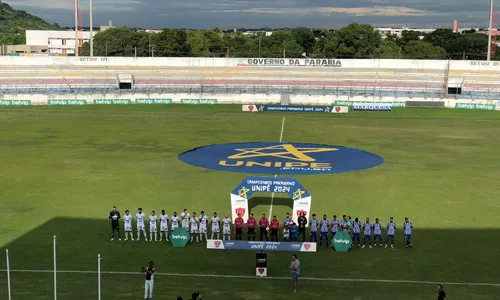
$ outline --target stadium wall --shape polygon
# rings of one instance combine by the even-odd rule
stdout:
[[[131,93],[129,94],[122,93],[118,94],[89,94],[67,95],[34,94],[4,95],[0,95],[0,106],[57,105],[66,105],[70,106],[87,105],[152,104],[253,104],[280,104],[281,95],[277,94],[268,95],[266,94],[231,95],[225,94],[212,94],[208,95],[204,94],[147,94]],[[372,97],[324,96],[290,95],[290,105],[320,105],[325,106],[329,105],[346,106],[351,105],[355,102],[362,102],[393,104],[394,107],[406,107],[406,101],[427,103],[432,102],[444,102],[444,106],[448,108],[480,109],[489,110],[500,110],[500,100],[478,100],[448,99],[446,100],[435,98],[420,99],[416,98]]]
[[[269,67],[316,67],[378,69],[432,70],[440,70],[447,71],[449,62],[449,70],[466,71],[485,70],[496,71],[500,71],[500,62],[494,61],[458,61],[436,60],[358,59],[264,59],[251,58],[249,59],[241,58],[137,58],[121,57],[73,57],[39,56],[36,57],[24,56],[15,57],[5,56],[0,58],[0,66],[31,66],[35,67],[46,66],[62,66],[66,65],[85,66],[124,67],[160,67],[164,66],[181,67],[250,67],[254,66]]]

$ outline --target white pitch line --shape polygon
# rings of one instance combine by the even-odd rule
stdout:
[[[349,278],[326,278],[304,277],[300,277],[300,280],[315,281],[347,282],[358,282],[381,283],[395,283],[412,284],[435,285],[439,284],[446,285],[475,286],[481,286],[500,287],[500,283],[486,283],[464,282],[449,282],[425,281],[403,280],[377,279]],[[176,273],[155,273],[155,276],[193,277],[225,278],[234,279],[248,279],[271,280],[290,280],[290,277],[283,277],[273,276],[263,277],[240,275],[230,275],[208,274],[198,274]],[[47,270],[11,269],[10,272],[25,273],[53,273],[53,270]],[[140,272],[131,272],[109,271],[101,271],[101,274],[120,275],[144,275]],[[97,271],[62,270],[58,270],[57,273],[90,274],[97,274]],[[6,269],[0,269],[1,272],[6,272]]]
[[[272,217],[272,211],[274,199],[275,194],[274,191],[272,192],[270,208],[268,218],[269,219],[273,218]],[[285,117],[283,117],[282,122],[280,137],[280,143],[282,143],[283,139],[284,127],[285,121]],[[274,178],[277,178],[277,174],[274,174]]]

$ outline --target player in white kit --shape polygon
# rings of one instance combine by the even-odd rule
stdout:
[[[222,221],[223,225],[223,240],[231,240],[231,227],[232,221],[228,216],[227,214],[226,214]]]
[[[160,240],[161,242],[164,234],[167,242],[169,241],[168,238],[168,232],[169,230],[168,225],[169,217],[165,212],[165,210],[162,210],[160,217]]]
[[[132,222],[133,218],[132,215],[129,214],[129,210],[127,210],[125,211],[124,222],[124,227],[125,239],[123,240],[127,241],[128,239],[129,233],[131,238],[132,242],[134,240],[133,236],[132,227]]]
[[[154,240],[157,241],[157,216],[155,215],[155,211],[152,211],[151,215],[149,217],[150,224],[149,228],[150,234],[150,241],[152,241],[154,236]]]
[[[220,225],[220,218],[218,217],[216,212],[215,211],[211,219],[212,225],[211,239],[214,239],[214,233],[215,233],[217,241],[219,239]]]
[[[171,230],[173,231],[177,228],[179,227],[180,218],[177,216],[177,212],[174,212],[174,213],[171,219]]]
[[[198,232],[198,224],[199,220],[194,211],[192,214],[192,217],[190,218],[191,232],[190,230],[191,236],[191,242],[193,242],[194,238],[195,237],[196,237],[196,241],[199,242]]]
[[[187,209],[183,209],[185,210],[181,213],[182,227],[185,228],[189,233],[189,227],[190,215]]]
[[[199,236],[201,243],[203,240],[203,235],[205,236],[205,240],[207,240],[207,228],[208,218],[205,214],[204,211],[201,211],[201,214],[199,218]]]
[[[136,213],[137,232],[137,237],[136,241],[139,241],[141,232],[141,230],[143,234],[146,241],[147,241],[147,236],[145,228],[145,221],[146,217],[144,213],[142,212],[142,208],[138,208],[138,213]]]

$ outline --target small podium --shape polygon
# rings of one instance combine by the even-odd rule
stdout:
[[[256,253],[256,276],[259,277],[266,277],[267,275],[267,253],[263,251]]]

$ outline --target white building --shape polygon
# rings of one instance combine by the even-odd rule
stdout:
[[[36,30],[26,30],[26,45],[35,46],[45,46],[49,48],[49,53],[64,54],[74,54],[75,44],[75,31],[58,31]],[[84,43],[90,41],[90,32],[86,31],[80,31],[78,39],[80,47]],[[93,32],[94,36],[97,32]]]

